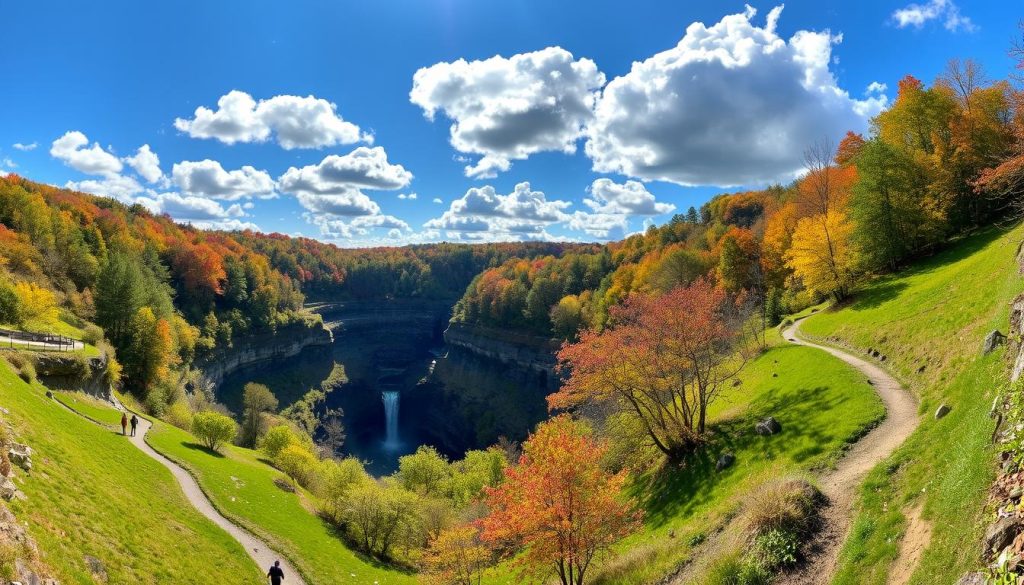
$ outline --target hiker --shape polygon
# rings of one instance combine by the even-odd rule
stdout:
[[[271,585],[280,585],[284,579],[284,574],[280,566],[280,561],[275,561],[273,566],[269,570],[267,575],[270,580]]]
[[[131,435],[133,438],[136,434],[136,428],[138,424],[139,420],[135,414],[133,412],[133,416],[132,416],[130,421],[131,427]]]
[[[128,421],[127,417],[125,413],[122,413],[121,422],[122,430],[122,434],[123,436],[127,434],[127,430],[126,429],[128,422]]]

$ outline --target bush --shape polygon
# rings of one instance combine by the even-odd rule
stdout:
[[[283,448],[274,460],[275,466],[289,476],[294,483],[310,488],[314,483],[317,477],[317,461],[316,456],[299,444],[290,444]]]
[[[104,332],[99,326],[90,323],[85,326],[82,336],[82,341],[93,346],[97,346],[104,337]]]
[[[260,448],[271,460],[275,460],[282,451],[287,447],[291,445],[300,445],[302,442],[296,432],[287,425],[278,425],[270,428],[263,437],[260,443]]]
[[[799,537],[794,533],[777,529],[771,529],[755,538],[753,551],[753,555],[761,566],[767,570],[772,571],[782,567],[791,566],[796,563],[799,546]]]
[[[10,285],[5,282],[0,282],[0,323],[9,324],[19,324],[23,320],[21,314],[18,296]]]
[[[32,384],[36,379],[37,375],[35,367],[32,359],[27,357],[20,353],[15,352],[6,354],[6,359],[11,366],[17,373],[20,378],[27,383]]]
[[[237,433],[235,422],[229,417],[213,412],[208,411],[195,414],[192,423],[192,433],[202,441],[204,445],[213,451],[217,451],[222,444],[232,441]]]
[[[179,401],[169,407],[166,412],[164,419],[169,423],[179,428],[187,431],[192,429],[193,418],[193,414],[188,404],[184,401]]]
[[[708,573],[705,581],[706,585],[768,585],[771,580],[771,574],[756,563],[742,558],[739,554],[734,553],[720,558],[713,564]]]

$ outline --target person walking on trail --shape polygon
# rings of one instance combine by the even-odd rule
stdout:
[[[131,428],[131,435],[133,438],[136,434],[136,430],[139,420],[134,413],[130,420]]]
[[[280,585],[284,579],[284,574],[280,566],[280,561],[275,561],[273,566],[269,570],[267,576],[269,578],[271,585]]]
[[[122,430],[122,434],[123,436],[127,434],[127,430],[128,420],[126,413],[122,413],[121,422]]]

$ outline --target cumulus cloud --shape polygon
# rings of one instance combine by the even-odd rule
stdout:
[[[932,0],[923,4],[910,4],[893,12],[891,18],[898,28],[912,27],[920,30],[928,22],[934,20],[942,20],[944,28],[952,32],[963,30],[967,32],[975,32],[977,28],[970,18],[962,15],[957,5],[951,0]]]
[[[388,230],[389,238],[399,237],[412,232],[411,227],[404,221],[393,216],[385,215],[362,216],[346,220],[324,216],[311,215],[308,220],[319,228],[320,234],[323,238],[333,240],[358,238],[370,235],[373,229],[379,228]],[[396,245],[392,243],[388,245]]]
[[[539,51],[515,55],[509,58],[497,56],[481,61],[441,62],[415,72],[410,98],[432,120],[439,111],[451,120],[450,139],[452,146],[459,152],[482,156],[480,160],[464,168],[468,177],[489,178],[509,169],[513,160],[521,160],[537,152],[550,151],[574,152],[583,128],[591,118],[596,92],[606,80],[593,61],[584,58],[576,60],[571,53],[559,47],[550,47]]]
[[[281,95],[258,101],[247,93],[233,89],[218,100],[216,110],[201,106],[196,109],[192,119],[177,118],[174,123],[176,128],[194,138],[212,138],[228,144],[266,141],[273,135],[283,149],[314,148],[359,142],[372,143],[373,137],[339,116],[335,104],[312,95],[304,97],[288,95]]]
[[[200,161],[184,161],[174,164],[172,170],[173,182],[188,195],[210,197],[219,199],[232,200],[251,197],[267,198],[275,196],[275,183],[268,173],[247,165],[237,170],[227,171],[217,161],[207,159]]]
[[[839,137],[848,130],[866,128],[866,118],[879,107],[879,101],[856,100],[839,87],[829,67],[832,47],[842,36],[824,32],[798,31],[786,41],[775,32],[782,6],[770,10],[763,28],[751,23],[757,11],[748,6],[743,14],[729,15],[710,27],[698,22],[691,24],[677,46],[635,64],[628,73],[609,82],[596,105],[594,121],[588,126],[586,149],[596,171],[620,173],[644,180],[662,180],[684,185],[728,185],[757,184],[790,178],[801,169],[801,154],[808,145],[825,136]]]
[[[553,224],[567,220],[569,216],[565,210],[572,205],[569,201],[548,200],[543,192],[532,190],[529,182],[523,182],[516,185],[512,193],[500,194],[490,185],[469,189],[461,198],[455,199],[441,216],[427,221],[423,226],[429,229],[444,230],[453,237],[466,237],[471,239],[490,238],[496,236],[511,236],[515,239],[549,239],[545,228]]]
[[[142,177],[150,183],[156,183],[161,181],[164,177],[159,165],[160,165],[159,157],[150,148],[149,144],[145,144],[137,150],[136,154],[130,157],[126,157],[122,160],[134,169]]]
[[[419,197],[417,193],[411,193],[407,194],[403,193],[398,195],[398,199],[403,200],[415,200]]]
[[[320,195],[345,193],[358,188],[385,190],[400,189],[408,185],[414,176],[401,165],[389,163],[385,150],[381,147],[359,147],[344,156],[332,155],[325,157],[320,163],[299,168],[291,167],[279,179],[280,189],[286,193]]]
[[[576,231],[581,231],[595,238],[604,239],[621,239],[625,237],[628,226],[628,216],[615,213],[591,213],[575,211],[566,224],[569,229]]]
[[[226,208],[219,202],[205,197],[187,196],[176,193],[162,193],[149,196],[140,197],[135,200],[157,214],[166,214],[179,221],[209,221],[245,217],[245,212],[239,204],[234,204]]]
[[[626,181],[623,185],[606,178],[599,178],[587,189],[592,198],[585,198],[583,202],[596,213],[608,214],[652,216],[672,212],[676,207],[670,203],[657,202],[655,196],[649,192],[642,183],[635,181]]]
[[[105,197],[110,197],[128,204],[136,203],[135,197],[147,191],[134,177],[117,174],[112,174],[99,179],[87,179],[80,181],[69,181],[65,184],[66,188]]]
[[[68,131],[61,137],[53,141],[50,151],[51,156],[63,161],[66,165],[86,174],[111,176],[120,173],[123,167],[122,163],[116,156],[105,150],[96,142],[89,148],[89,141],[85,134],[79,131]]]
[[[11,146],[17,150],[24,151],[29,151],[33,150],[38,147],[38,142],[33,142],[31,143],[15,143]]]
[[[440,198],[435,197],[432,201],[435,204],[443,204],[443,200]]]

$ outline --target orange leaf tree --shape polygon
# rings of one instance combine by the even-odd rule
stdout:
[[[563,585],[582,585],[593,560],[638,525],[640,517],[621,496],[625,473],[610,474],[599,465],[607,446],[592,438],[587,428],[563,414],[543,423],[523,445],[523,453],[517,465],[505,469],[505,481],[496,488],[486,488],[486,501],[491,513],[481,520],[483,541],[521,551],[515,562],[522,566],[524,575],[544,579],[554,571]]]
[[[558,392],[547,397],[551,409],[571,408],[594,402],[606,403],[636,417],[655,446],[673,461],[679,461],[701,444],[705,433],[707,408],[718,396],[725,383],[736,375],[745,363],[746,353],[743,349],[742,316],[725,292],[703,279],[660,296],[632,295],[623,305],[611,308],[613,325],[601,332],[591,331],[581,334],[579,342],[563,346],[558,355],[562,370],[571,370],[571,375]]]

